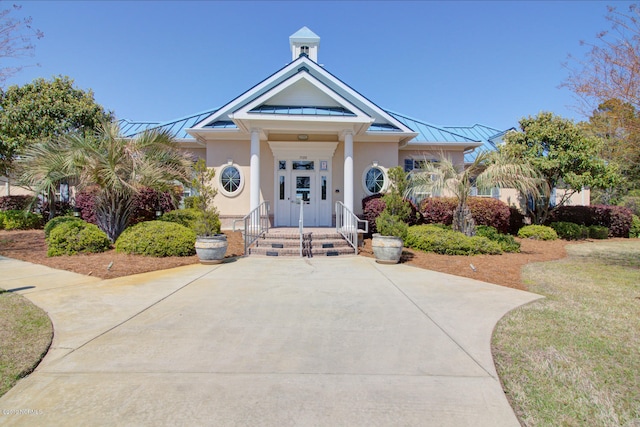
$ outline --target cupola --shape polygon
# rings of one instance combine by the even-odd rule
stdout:
[[[318,62],[318,53],[320,41],[320,37],[315,34],[315,33],[305,26],[289,37],[292,54],[292,61],[294,61],[301,55],[305,55],[315,62]]]

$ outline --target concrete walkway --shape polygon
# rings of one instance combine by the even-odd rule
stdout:
[[[509,310],[539,297],[533,294],[463,278],[401,265],[380,265],[365,257],[302,259],[247,258],[215,266],[195,265],[105,281],[0,257],[0,287],[17,291],[47,311],[54,323],[55,335],[51,350],[37,370],[0,399],[0,425],[116,425],[147,426],[172,425],[305,426],[520,426],[501,389],[491,356],[490,339],[495,323]]]

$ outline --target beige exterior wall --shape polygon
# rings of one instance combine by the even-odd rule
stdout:
[[[19,195],[32,195],[33,192],[17,186],[13,185],[9,182],[7,177],[2,176],[0,179],[0,197],[10,195],[14,196]]]
[[[366,143],[357,141],[354,145],[354,214],[362,214],[362,199],[369,195],[364,188],[364,174],[366,170],[376,162],[385,171],[398,165],[398,144],[394,142],[372,142]]]
[[[447,151],[412,150],[403,150],[399,152],[399,165],[404,166],[405,159],[411,159],[419,161],[426,159],[436,159],[440,157],[441,153],[450,158],[453,164],[460,164],[464,163],[464,151],[455,151],[451,150]]]

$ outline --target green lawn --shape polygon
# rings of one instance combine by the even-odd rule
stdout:
[[[527,265],[522,273],[530,291],[546,296],[546,298],[513,311],[500,321],[494,334],[493,348],[496,365],[508,398],[522,423],[528,426],[640,426],[640,240],[633,239],[626,241],[606,241],[567,246],[568,259]]]
[[[46,313],[23,297],[19,295],[0,289],[0,396],[7,392],[18,380],[32,371],[42,358],[48,349],[52,339],[53,331],[50,320]]]

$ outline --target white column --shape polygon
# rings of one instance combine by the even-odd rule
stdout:
[[[353,135],[350,131],[345,134],[344,149],[344,204],[349,210],[353,212],[354,192],[353,184],[354,182],[353,157]]]
[[[260,139],[259,130],[255,129],[251,129],[250,168],[250,211],[252,211],[260,205]]]

